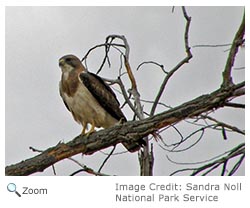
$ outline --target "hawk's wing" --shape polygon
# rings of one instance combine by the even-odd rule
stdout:
[[[69,111],[71,111],[65,100],[64,95],[63,97],[62,86],[61,87],[62,84],[60,80],[59,85],[59,92],[62,99],[66,107]]]
[[[122,119],[126,122],[126,119],[120,108],[120,104],[111,88],[104,82],[102,78],[92,73],[88,72],[82,72],[79,76],[81,81],[86,87],[98,102],[111,116],[118,120],[118,121]]]
[[[118,120],[118,121],[122,119],[125,121],[127,121],[124,115],[120,109],[119,102],[116,97],[116,96],[110,87],[104,82],[102,78],[92,73],[88,72],[84,72],[79,75],[81,81],[95,98],[102,107],[113,117]],[[122,142],[122,144],[126,147],[128,151],[133,152],[138,151],[142,145],[146,145],[145,140],[141,139],[137,141],[139,142],[130,141],[126,142]]]

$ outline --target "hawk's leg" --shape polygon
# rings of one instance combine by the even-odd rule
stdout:
[[[115,125],[120,125],[126,122],[124,119],[125,118],[121,118]]]
[[[91,122],[91,128],[86,134],[86,136],[88,136],[92,133],[95,132],[95,123],[93,122]]]
[[[83,128],[81,134],[81,135],[85,135],[85,132],[87,127],[87,123],[84,123],[82,124]]]

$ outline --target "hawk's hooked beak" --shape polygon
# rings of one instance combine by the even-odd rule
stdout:
[[[61,67],[65,64],[65,60],[62,58],[63,59],[59,59],[59,66]]]

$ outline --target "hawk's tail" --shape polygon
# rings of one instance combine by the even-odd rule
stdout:
[[[128,142],[130,141],[124,142],[122,143],[127,150],[132,153],[140,150],[141,147],[146,146],[146,142],[142,139],[139,139],[139,140],[135,142],[135,141]]]

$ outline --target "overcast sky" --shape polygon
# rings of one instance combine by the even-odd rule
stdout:
[[[143,61],[155,61],[164,65],[166,70],[171,70],[185,55],[183,37],[185,22],[180,8],[176,7],[173,14],[170,7],[6,7],[6,14],[6,166],[31,157],[36,154],[29,150],[29,146],[43,150],[55,145],[60,141],[68,142],[81,132],[81,127],[73,119],[60,98],[58,88],[61,72],[58,66],[58,59],[67,54],[74,54],[80,58],[92,47],[105,41],[106,36],[113,34],[125,35],[130,45],[130,63],[134,71],[142,99],[153,100],[163,78],[163,73],[156,67],[148,65],[135,72],[136,67]],[[194,56],[190,63],[184,66],[169,82],[162,98],[161,102],[174,107],[203,94],[211,92],[219,88],[221,81],[221,75],[227,56],[229,47],[217,48],[193,48],[192,51]],[[190,30],[190,45],[231,43],[241,21],[244,7],[187,7],[187,12],[192,18]],[[235,134],[229,134],[229,138],[226,142],[221,138],[221,134],[213,131],[207,133],[196,147],[186,152],[170,154],[162,150],[157,143],[153,140],[155,158],[154,175],[168,175],[175,170],[185,167],[172,164],[166,159],[166,154],[177,162],[193,162],[211,158],[232,148],[245,139]],[[103,172],[107,174],[124,175],[139,175],[139,168],[137,154],[126,153],[113,156],[104,167]],[[244,110],[220,110],[215,117],[244,129]],[[97,171],[106,156],[101,153],[96,153],[90,156],[79,156],[73,157]],[[55,165],[57,175],[68,175],[80,168],[70,160],[65,160]],[[112,66],[109,70],[107,65],[99,75],[108,78],[117,78],[119,63],[119,54],[112,56]],[[99,49],[88,58],[88,70],[96,72],[103,58],[103,50]],[[169,130],[162,135],[167,142],[179,140],[175,131]],[[185,136],[189,135],[194,129],[191,125],[185,124],[177,125]],[[234,67],[244,67],[244,49],[241,49]],[[234,79],[236,83],[244,80],[244,70],[234,70]],[[131,120],[133,115],[127,106],[122,110],[127,118]],[[33,175],[54,175],[51,167],[44,172]],[[244,176],[244,167],[237,173]],[[123,147],[119,145],[117,152],[124,151]],[[167,109],[158,108],[157,113]],[[122,104],[123,98],[117,94]],[[146,112],[149,106],[145,104]],[[129,88],[128,81],[125,86]],[[110,149],[104,151],[109,153]]]

